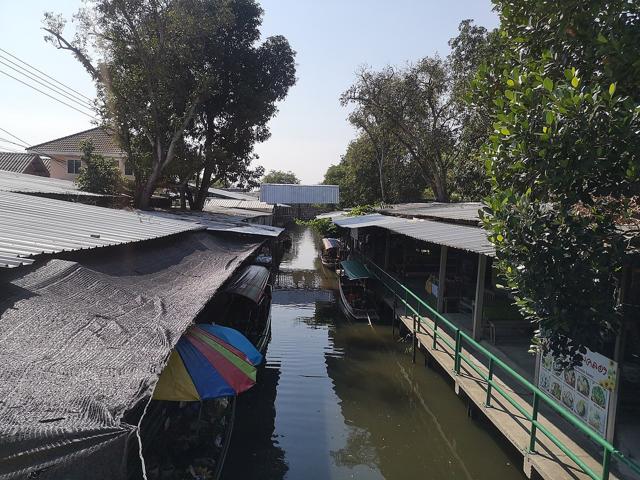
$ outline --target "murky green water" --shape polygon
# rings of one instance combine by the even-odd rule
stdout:
[[[466,416],[466,407],[440,375],[419,364],[412,365],[409,344],[393,340],[389,326],[371,326],[346,320],[337,305],[334,275],[322,268],[317,256],[317,240],[309,230],[293,231],[294,246],[283,262],[272,306],[272,339],[268,348],[266,367],[260,371],[258,385],[239,398],[234,434],[223,474],[224,480],[327,479],[523,479],[517,458],[513,459],[485,428]]]

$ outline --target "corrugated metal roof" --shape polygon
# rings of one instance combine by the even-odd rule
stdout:
[[[495,256],[495,248],[488,238],[487,232],[482,227],[469,226],[422,219],[409,219],[375,214],[356,217],[340,217],[333,220],[336,225],[346,228],[361,228],[375,226],[416,239],[432,243],[468,251],[493,257]]]
[[[309,185],[287,184],[262,184],[260,190],[260,200],[272,204],[339,204],[339,186],[335,185]]]
[[[149,215],[178,220],[194,222],[201,225],[210,231],[237,233],[251,235],[269,237],[278,237],[284,230],[284,228],[229,220],[229,217],[205,212],[170,212],[156,211],[154,212],[148,212]]]
[[[0,171],[0,191],[23,193],[36,193],[47,194],[70,195],[101,196],[93,193],[81,191],[74,183],[70,181],[14,172]]]
[[[208,193],[216,197],[232,199],[250,201],[257,201],[257,195],[252,195],[249,193],[211,187],[208,189]]]
[[[82,155],[81,144],[84,141],[91,140],[95,149],[94,153],[101,155],[113,157],[124,157],[125,153],[121,149],[118,144],[113,133],[103,127],[98,127],[79,132],[63,137],[32,146],[27,148],[28,151],[33,151],[37,153],[54,154],[61,154]]]
[[[429,202],[431,203],[410,203],[393,205],[380,211],[388,215],[408,217],[429,218],[448,220],[455,222],[477,225],[480,223],[479,212],[483,207],[483,203],[477,202],[451,203]]]
[[[46,167],[38,155],[34,153],[6,152],[0,152],[0,170],[20,173],[24,173],[31,165],[33,170],[41,170],[46,169]]]
[[[264,217],[271,217],[273,213],[267,212],[263,212],[256,210],[250,210],[238,208],[231,208],[205,204],[203,211],[214,215],[227,216],[226,220],[243,221],[250,219]]]
[[[272,213],[274,206],[267,203],[259,201],[254,198],[248,201],[244,200],[233,199],[207,198],[205,203],[205,207],[213,207],[238,208],[248,210],[255,210],[267,213]]]
[[[87,249],[154,239],[192,230],[204,230],[203,226],[195,223],[156,217],[138,212],[112,209],[9,192],[0,192],[0,267],[13,267],[33,263],[33,257],[39,255]]]

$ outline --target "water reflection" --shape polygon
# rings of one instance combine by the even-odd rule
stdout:
[[[282,264],[282,282],[274,292],[272,315],[272,339],[267,352],[267,363],[255,388],[239,398],[234,436],[223,474],[224,479],[367,479],[522,479],[521,474],[487,432],[467,418],[464,405],[437,373],[411,363],[406,344],[400,344],[392,338],[389,327],[352,323],[343,317],[336,302],[334,275],[322,269],[317,257],[317,241],[307,229],[293,232],[293,248]]]

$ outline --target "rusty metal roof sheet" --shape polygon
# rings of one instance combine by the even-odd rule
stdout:
[[[0,267],[14,267],[33,263],[35,255],[48,254],[116,245],[164,237],[191,230],[205,230],[204,226],[196,223],[156,217],[141,212],[112,209],[16,193],[0,191]]]

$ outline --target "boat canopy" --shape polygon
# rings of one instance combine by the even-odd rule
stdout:
[[[338,239],[334,238],[322,238],[323,248],[326,250],[332,249],[339,248],[340,244]]]
[[[363,279],[374,278],[367,268],[359,261],[355,260],[348,260],[340,262],[345,273],[350,280],[358,280]]]
[[[261,298],[269,279],[269,270],[262,266],[250,265],[232,280],[226,291],[230,293],[236,294],[247,298],[255,303],[259,302]]]

